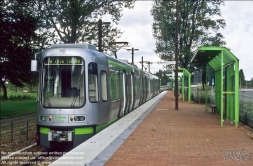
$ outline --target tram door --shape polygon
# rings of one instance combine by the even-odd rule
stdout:
[[[121,99],[122,99],[121,106],[122,110],[121,108],[121,112],[120,116],[125,114],[127,109],[127,102],[126,87],[126,72],[124,71],[120,74],[121,80],[121,86],[122,84],[121,89],[122,95]]]
[[[148,80],[146,76],[144,78],[144,102],[148,101],[147,100],[148,92]]]
[[[131,73],[129,73],[128,78],[128,103],[129,105],[128,112],[132,111],[133,105],[133,74]]]
[[[133,110],[134,109],[135,101],[135,95],[136,97],[135,93],[136,95],[135,88],[135,78],[134,80],[135,76],[134,73],[131,73],[131,105],[130,109]]]
[[[142,78],[142,94],[143,92],[142,97],[142,104],[146,102],[147,90],[147,86],[146,88],[147,84],[146,86],[147,82],[146,84],[146,78],[144,75]]]
[[[119,99],[118,97],[119,104],[118,117],[119,117],[123,114],[124,108],[123,109],[124,105],[124,101],[125,103],[123,95],[124,94],[123,89],[123,73],[122,71],[118,71],[117,78],[118,76],[118,87],[117,91],[118,89],[118,93]]]
[[[144,92],[144,87],[143,80],[143,76],[141,76],[140,79],[140,104],[139,105],[143,104]]]
[[[131,77],[130,73],[127,73],[126,78],[126,95],[127,99],[126,102],[127,104],[126,108],[126,112],[127,114],[130,110],[131,100]]]

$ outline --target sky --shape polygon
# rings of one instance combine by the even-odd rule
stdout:
[[[244,74],[246,80],[250,80],[253,76],[253,51],[250,50],[253,48],[253,1],[241,1],[225,1],[225,4],[220,6],[221,12],[221,17],[225,19],[226,25],[225,29],[221,29],[220,31],[225,38],[226,43],[226,47],[239,59],[239,69],[243,69]],[[150,12],[152,5],[152,1],[145,0],[139,1],[141,0],[135,2],[135,7],[132,9],[123,9],[123,15],[117,26],[119,28],[123,31],[122,37],[116,41],[121,41],[128,42],[132,45],[128,48],[134,48],[140,50],[134,52],[134,61],[137,66],[141,69],[141,63],[142,56],[144,61],[149,61],[154,63],[150,65],[150,71],[153,73],[159,70],[163,70],[163,65],[156,63],[162,60],[154,53],[155,47],[155,40],[152,35],[152,28],[153,18]],[[118,59],[127,59],[130,63],[132,60],[131,51],[129,51],[122,49],[117,52]],[[109,18],[103,17],[103,21],[110,21]],[[148,69],[148,64],[144,64],[144,67]]]

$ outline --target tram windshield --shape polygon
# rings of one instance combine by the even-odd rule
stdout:
[[[85,102],[84,79],[84,60],[80,57],[46,57],[43,62],[42,81],[42,103],[43,107],[58,108],[73,108],[82,107]]]

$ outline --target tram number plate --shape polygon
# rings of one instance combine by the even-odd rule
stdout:
[[[53,122],[59,122],[57,123],[64,122],[68,122],[68,116],[64,115],[54,115],[53,118]]]

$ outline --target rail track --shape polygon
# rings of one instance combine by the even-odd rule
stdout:
[[[67,152],[71,150],[70,146],[66,144],[61,143],[60,147],[57,143],[52,149],[48,150],[38,146],[36,146],[35,139],[30,139],[30,142],[29,146],[23,147],[19,147],[20,150],[18,150],[15,148],[11,148],[10,150],[6,150],[6,148],[2,146],[3,138],[1,135],[1,146],[0,155],[1,159],[0,161],[0,165],[23,165],[25,166],[30,165],[34,166],[41,165],[48,165],[54,161],[56,160]],[[35,114],[30,114],[32,115],[21,116],[23,117],[12,118],[1,120],[0,127],[2,128],[7,126],[10,125],[11,121],[15,124],[16,124],[30,120],[35,120]],[[252,126],[250,126],[241,122],[240,125],[245,127],[244,129],[247,134],[253,138],[252,132],[253,132]],[[12,145],[3,145],[6,146],[14,146],[18,147],[17,145],[24,140],[19,140],[19,142],[17,143],[12,143]],[[29,142],[26,142],[26,146],[29,143]],[[3,131],[1,131],[2,135]],[[18,138],[22,139],[21,137]]]
[[[71,150],[69,144],[59,145],[55,144],[50,150],[42,148],[35,143],[35,134],[36,122],[35,124],[36,114],[26,115],[21,117],[11,118],[1,120],[0,125],[1,130],[0,139],[1,144],[0,147],[0,164],[5,166],[10,165],[32,165],[36,166],[41,165],[48,165],[52,162],[56,160],[69,150]],[[29,139],[26,134],[22,132],[24,127],[28,131],[29,129]],[[27,125],[28,120],[30,125],[28,130]]]
[[[71,150],[71,146],[65,143],[60,146],[55,145],[54,147],[49,150],[38,146],[36,146],[36,143],[29,146],[15,152],[10,153],[6,152],[1,152],[1,156],[0,165],[6,166],[9,165],[18,165],[29,166],[48,165],[54,161],[56,160],[67,152]]]
[[[59,144],[55,144],[50,150],[42,148],[43,147],[36,146],[36,143],[33,144],[15,152],[9,153],[3,153],[1,150],[1,156],[0,165],[7,166],[12,165],[33,166],[42,166],[51,164],[53,162],[63,155],[68,152],[72,149],[70,145],[63,143]],[[252,128],[244,124],[240,123],[240,125],[244,127],[244,131],[250,136],[253,138],[252,135]]]
[[[0,122],[0,127],[4,127],[10,125],[12,121],[13,123],[14,121],[14,124],[22,122],[29,120],[35,119],[36,117],[36,113],[32,113],[34,114],[25,115],[21,117],[9,118],[5,119],[1,119]]]

